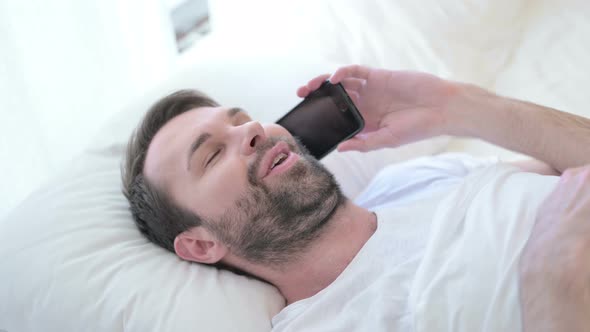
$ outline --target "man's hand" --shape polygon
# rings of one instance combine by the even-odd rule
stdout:
[[[354,138],[340,144],[337,150],[342,151],[354,150],[367,151],[387,147],[394,147],[434,136],[445,134],[448,130],[446,108],[458,91],[454,83],[444,80],[432,75],[418,72],[384,70],[355,65],[340,68],[332,75],[321,75],[311,80],[307,85],[300,87],[297,93],[300,97],[304,97],[317,88],[329,77],[332,83],[342,83],[345,88],[364,117],[366,126],[364,130]]]
[[[590,331],[590,165],[582,168],[568,170],[563,174],[559,183],[553,192],[545,201],[538,212],[537,220],[520,260],[520,293],[523,322],[526,331]]]
[[[544,162],[559,172],[590,163],[590,120],[585,118],[537,105],[499,96],[476,86],[449,81],[424,73],[377,69],[356,65],[341,67],[332,75],[324,75],[316,77],[298,89],[297,94],[302,98],[318,88],[327,77],[334,83],[342,83],[364,117],[366,124],[365,130],[351,139],[338,145],[340,151],[356,150],[367,151],[388,147],[393,147],[440,135],[451,135],[478,138],[514,151],[522,153]]]

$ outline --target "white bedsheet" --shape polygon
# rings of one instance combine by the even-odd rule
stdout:
[[[491,332],[508,331],[512,332],[521,330],[520,310],[518,297],[517,266],[520,254],[530,234],[539,206],[555,185],[559,178],[519,172],[516,168],[505,166],[496,166],[476,171],[468,177],[464,183],[442,202],[432,226],[431,237],[423,260],[416,274],[410,295],[410,305],[414,315],[414,331],[449,331],[458,332],[487,331]]]

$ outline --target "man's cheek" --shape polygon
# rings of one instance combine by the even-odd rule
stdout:
[[[216,212],[216,214],[223,213],[235,207],[237,201],[245,195],[247,184],[244,180],[232,178],[231,176],[223,176],[212,182],[212,184],[209,188],[209,192],[211,195],[211,199],[207,199],[210,210]]]
[[[289,131],[288,131],[283,127],[277,124],[267,124],[265,125],[264,126],[265,132],[267,136],[278,137],[287,137],[292,140],[292,136]]]

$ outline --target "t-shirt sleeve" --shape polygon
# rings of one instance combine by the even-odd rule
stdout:
[[[443,154],[432,158],[432,162],[437,164],[441,167],[449,170],[453,170],[452,175],[455,176],[464,177],[474,170],[498,164],[502,161],[497,156],[483,157],[475,157],[467,154],[455,153],[449,153],[447,154]]]
[[[456,185],[474,170],[494,165],[500,162],[498,157],[478,158],[464,154],[451,153],[435,156],[424,157],[398,164],[390,165],[379,172],[370,182],[367,186],[355,199],[356,203],[367,208],[372,208],[387,203],[395,202],[399,203],[411,201],[425,197],[437,191],[448,190],[454,185]]]

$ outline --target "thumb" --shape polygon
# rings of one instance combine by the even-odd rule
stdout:
[[[396,146],[397,139],[391,133],[387,128],[378,129],[380,130],[365,133],[361,133],[356,135],[352,138],[343,142],[338,145],[338,151],[342,152],[349,151],[356,151],[365,152],[382,148]]]

